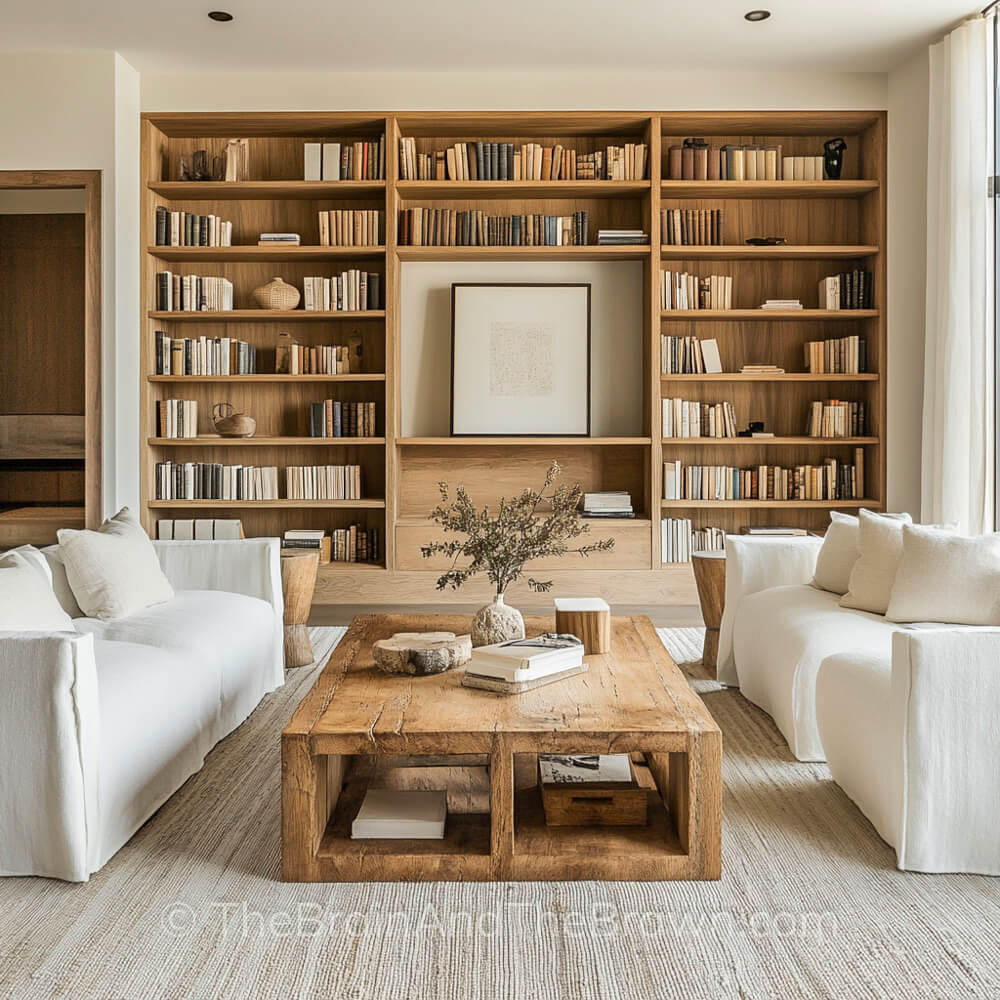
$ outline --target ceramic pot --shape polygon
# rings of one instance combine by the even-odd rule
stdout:
[[[252,296],[262,309],[282,310],[291,310],[297,308],[300,301],[300,293],[297,288],[284,282],[281,278],[275,277],[268,283],[255,289]]]
[[[471,630],[472,642],[474,647],[498,643],[526,637],[523,617],[519,611],[505,604],[503,594],[498,594],[490,604],[483,607],[475,614]]]
[[[215,430],[223,437],[247,438],[255,435],[256,425],[255,419],[243,413],[235,412],[234,407],[229,402],[215,404],[212,411]]]

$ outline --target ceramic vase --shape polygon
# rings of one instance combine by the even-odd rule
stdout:
[[[473,647],[493,644],[525,637],[524,619],[519,611],[505,604],[503,594],[498,594],[490,604],[483,607],[474,615],[471,631]]]

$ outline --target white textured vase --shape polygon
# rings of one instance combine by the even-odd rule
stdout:
[[[472,642],[475,647],[524,638],[525,634],[524,621],[520,611],[504,604],[504,596],[500,594],[488,605],[480,609],[474,616],[471,631]]]

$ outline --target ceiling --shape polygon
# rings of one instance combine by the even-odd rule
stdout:
[[[980,6],[967,0],[677,0],[367,0],[283,0],[51,0],[0,0],[0,50],[117,50],[141,72],[208,71],[350,71],[587,70],[598,72],[688,69],[794,70],[885,72],[940,35],[948,27]],[[773,17],[755,25],[744,20],[743,13],[757,5],[770,8]],[[220,24],[206,18],[210,9],[230,10],[236,20]]]

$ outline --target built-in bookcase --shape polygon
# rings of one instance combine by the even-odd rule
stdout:
[[[747,524],[791,524],[821,530],[831,509],[883,506],[885,450],[885,116],[875,112],[647,113],[429,113],[149,114],[143,120],[142,478],[144,518],[151,531],[159,517],[241,517],[248,535],[277,535],[289,528],[338,528],[354,523],[381,529],[383,553],[378,565],[335,563],[322,568],[316,600],[343,603],[455,600],[434,590],[437,565],[420,557],[420,546],[438,534],[427,518],[440,479],[463,484],[486,502],[534,482],[554,458],[587,490],[629,489],[637,518],[595,523],[594,530],[616,538],[615,550],[584,562],[559,561],[541,569],[564,594],[602,594],[618,603],[694,602],[690,566],[661,563],[660,518],[674,516],[734,531]],[[400,414],[400,268],[406,261],[638,261],[643,269],[642,302],[642,425],[636,437],[578,439],[402,437]],[[399,137],[413,137],[421,153],[475,140],[566,146],[584,153],[634,141],[649,146],[647,177],[631,181],[495,181],[399,180]],[[832,456],[849,462],[856,446],[865,448],[866,498],[855,501],[663,501],[663,461],[734,466],[813,463]],[[356,501],[155,501],[155,464],[166,460],[278,466],[304,465],[360,464],[364,499]],[[415,207],[483,210],[491,215],[588,213],[590,246],[397,246],[398,213]],[[848,147],[841,181],[679,181],[667,179],[667,149],[691,135],[721,144],[780,144],[785,155],[813,155],[834,135],[844,135]],[[386,309],[359,313],[273,312],[256,309],[251,290],[276,276],[301,288],[304,276],[335,274],[351,267],[380,274]],[[248,341],[257,347],[257,374],[241,376],[155,376],[155,331],[174,337],[225,336]],[[659,401],[666,396],[734,404],[739,422],[763,418],[775,439],[663,440]],[[386,181],[302,181],[305,141],[373,140],[386,134]],[[176,273],[224,276],[234,283],[235,311],[226,314],[156,312],[156,273],[166,268]],[[306,346],[362,341],[362,370],[339,375],[275,375],[274,353],[282,332]],[[732,275],[734,310],[661,312],[660,270]],[[231,220],[233,247],[155,247],[154,222],[157,205]],[[377,438],[310,439],[308,404],[330,398],[378,403]],[[251,178],[240,182],[178,182],[179,157],[200,148],[219,156],[228,138],[250,138]],[[320,247],[318,212],[330,209],[385,210],[385,247]],[[808,405],[827,397],[868,403],[869,425],[864,439],[827,441],[803,437]],[[665,208],[725,209],[722,246],[661,246],[660,213]],[[856,334],[867,340],[868,371],[860,375],[810,375],[802,369],[806,341]],[[717,339],[724,374],[660,376],[660,334]],[[866,311],[817,311],[818,279],[861,265],[874,273],[874,308]],[[167,440],[157,436],[155,403],[170,397],[199,402],[199,438]],[[258,436],[241,441],[209,437],[211,404],[225,400],[258,419]],[[601,228],[641,228],[650,234],[649,246],[594,246]],[[257,236],[264,231],[300,232],[301,247],[257,248]],[[805,311],[770,315],[757,308],[765,298],[801,298]],[[784,376],[736,375],[754,361],[779,365]],[[781,247],[748,247],[746,237],[785,236]],[[476,585],[468,599],[482,597],[486,586]]]

